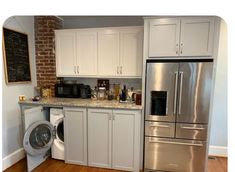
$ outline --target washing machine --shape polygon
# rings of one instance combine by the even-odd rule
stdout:
[[[51,149],[51,154],[52,158],[62,160],[64,160],[64,117],[62,109],[54,108],[50,108],[50,122],[52,125],[54,129],[55,133],[55,137],[53,141],[53,143]]]
[[[27,171],[31,171],[45,161],[50,154],[50,150],[53,144],[54,139],[56,138],[55,133],[55,131],[53,125],[49,122],[49,118],[48,109],[45,110],[42,106],[39,106],[35,107],[27,107],[21,108],[23,116],[24,131],[23,146],[26,153],[27,163]]]

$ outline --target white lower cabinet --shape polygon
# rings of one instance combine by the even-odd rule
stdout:
[[[64,113],[65,117],[64,122],[64,129],[65,157],[65,162],[67,163],[83,165],[87,165],[87,119],[86,108],[64,108]]]
[[[96,109],[88,109],[88,165],[98,167],[109,168],[121,170],[134,171],[139,171],[139,162],[140,140],[140,123],[141,111],[135,110],[118,110]]]
[[[106,168],[111,168],[111,133],[112,125],[111,120],[112,110],[102,109],[88,109],[88,165],[91,166]]]

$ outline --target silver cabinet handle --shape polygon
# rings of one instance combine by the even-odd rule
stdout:
[[[122,66],[120,66],[120,74],[122,74]]]
[[[182,55],[183,49],[183,43],[181,43],[180,48],[181,49],[180,52]]]
[[[176,54],[178,54],[179,44],[176,44]]]
[[[74,66],[74,72],[76,75],[76,66]]]
[[[119,66],[117,66],[117,74],[119,74]]]
[[[77,72],[79,75],[79,66],[77,66]]]
[[[205,130],[207,128],[201,128],[197,127],[193,128],[195,127],[181,127],[182,129],[195,130]]]
[[[183,87],[183,72],[180,72],[180,86],[179,99],[179,103],[178,112],[179,116],[181,113],[182,99],[182,93],[183,89],[182,91]]]
[[[190,143],[178,142],[164,141],[160,141],[149,139],[149,143],[155,143],[170,144],[178,145],[193,146],[197,146],[201,147],[204,145],[202,144],[198,144]]]
[[[174,115],[178,112],[176,112],[177,101],[177,97],[178,83],[178,72],[175,72],[175,84],[174,97],[173,113]]]

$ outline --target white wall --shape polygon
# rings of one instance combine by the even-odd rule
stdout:
[[[27,84],[16,84],[6,85],[5,78],[4,68],[3,67],[2,76],[3,77],[2,84],[2,92],[3,90],[2,99],[2,108],[3,106],[2,113],[2,148],[3,168],[6,168],[11,160],[12,161],[13,155],[21,156],[23,151],[22,146],[23,131],[22,128],[22,121],[20,112],[20,108],[18,104],[18,95],[26,95],[27,98],[34,96],[34,86],[36,86],[36,76],[35,69],[36,71],[35,60],[35,55],[34,32],[34,17],[30,16],[18,16],[16,17],[11,17],[6,20],[4,24],[4,27],[28,34],[28,39],[31,73],[32,82]],[[15,161],[18,159],[14,159],[13,161]]]
[[[210,145],[209,154],[214,155],[219,155],[226,156],[227,154],[227,139],[228,141],[227,132],[227,28],[226,24],[222,19],[221,22],[220,28],[219,43],[218,54],[217,61],[216,72],[214,96],[213,105],[211,126]]]

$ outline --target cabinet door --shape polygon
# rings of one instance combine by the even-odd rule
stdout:
[[[68,31],[57,31],[55,32],[56,46],[56,73],[58,77],[65,76],[72,76],[76,75],[76,39],[75,32],[74,32],[70,30]]]
[[[135,77],[141,77],[142,71],[142,67],[143,47],[143,28],[141,27],[137,28],[130,28],[121,30],[120,35],[120,73],[122,76]]]
[[[77,34],[77,55],[78,59],[77,64],[78,70],[77,68],[78,75],[89,76],[95,76],[97,73],[97,32],[87,30],[89,31],[78,31]]]
[[[96,109],[88,109],[88,165],[91,166],[106,168],[111,168],[111,130],[112,132],[111,122],[112,110]]]
[[[119,32],[112,29],[108,30],[109,29],[101,31],[98,34],[98,74],[102,76],[117,76],[119,72],[118,73],[119,59]]]
[[[140,111],[124,110],[113,110],[113,132],[112,136],[113,140],[112,145],[112,165],[114,169],[124,170],[131,171],[139,171],[139,162],[140,140],[140,115],[141,117]]]
[[[186,19],[182,19],[181,22],[181,27],[180,54],[182,56],[211,56],[212,54],[213,41],[214,27],[214,22],[213,18],[190,18]]]
[[[83,165],[87,165],[87,132],[86,127],[87,129],[86,122],[87,124],[86,117],[86,109],[84,108],[65,108],[64,111],[65,116],[64,123],[65,151],[65,162],[67,163]]]
[[[179,54],[179,41],[180,25],[180,21],[181,20],[172,18],[173,19],[155,19],[150,21],[149,41],[149,57],[155,57],[174,56],[178,56]]]

